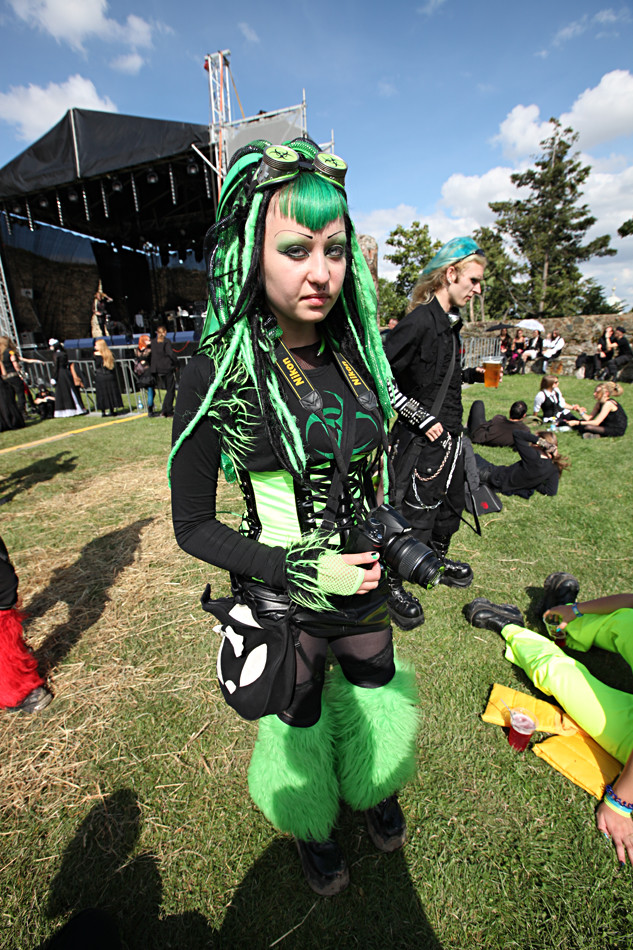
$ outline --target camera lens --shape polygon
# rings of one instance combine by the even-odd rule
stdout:
[[[430,590],[437,585],[444,570],[444,566],[436,557],[429,547],[414,537],[401,535],[389,540],[384,550],[384,557],[387,565],[393,568],[403,579],[417,584]]]

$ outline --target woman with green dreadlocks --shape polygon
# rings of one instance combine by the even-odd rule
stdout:
[[[361,524],[377,502],[371,474],[379,460],[387,489],[386,419],[392,414],[388,390],[392,377],[378,337],[375,289],[349,218],[344,188],[345,162],[301,138],[280,147],[258,140],[235,154],[223,187],[216,222],[206,238],[210,297],[207,321],[200,349],[183,374],[176,409],[171,467],[173,519],[177,541],[189,554],[231,572],[233,598],[263,624],[291,622],[296,647],[296,678],[292,700],[280,714],[262,716],[248,775],[251,797],[278,830],[294,835],[308,884],[320,895],[338,894],[350,881],[346,861],[332,835],[341,799],[365,815],[370,836],[379,849],[389,852],[404,845],[407,827],[395,793],[414,773],[418,719],[414,673],[395,657],[379,553],[344,553],[350,529]],[[216,492],[219,467],[229,479],[238,479],[247,507],[238,533],[216,519]],[[338,663],[325,675],[328,647]]]

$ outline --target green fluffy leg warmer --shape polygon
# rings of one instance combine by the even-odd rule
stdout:
[[[372,807],[395,792],[414,776],[416,767],[416,752],[419,723],[419,713],[416,707],[417,693],[413,668],[396,660],[396,675],[386,686],[373,689],[361,688],[353,685],[346,680],[340,668],[336,668],[329,679],[326,700],[334,715],[337,768],[342,798],[355,810],[364,810]]]
[[[249,791],[253,800],[278,831],[290,833],[302,840],[324,841],[329,838],[339,810],[339,791],[334,762],[331,713],[324,705],[320,719],[315,726],[304,728],[289,726],[273,715],[260,719],[258,735],[248,772]]]

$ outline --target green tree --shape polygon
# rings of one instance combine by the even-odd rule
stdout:
[[[624,237],[633,234],[633,218],[632,218],[625,221],[618,229],[618,233],[620,237]]]
[[[578,152],[572,152],[578,137],[571,128],[562,129],[559,121],[552,118],[553,134],[541,142],[542,153],[531,168],[511,176],[511,180],[518,188],[527,190],[526,196],[514,200],[489,203],[497,217],[496,226],[510,241],[524,270],[527,309],[537,315],[552,316],[579,309],[582,299],[582,277],[578,265],[596,256],[611,256],[617,252],[609,246],[611,236],[605,235],[583,244],[586,234],[596,221],[586,204],[581,204],[582,187],[590,172],[590,166],[581,165]]]
[[[423,268],[442,245],[439,241],[432,242],[429,232],[428,225],[421,225],[419,221],[414,221],[409,229],[399,224],[389,235],[385,243],[394,249],[393,253],[385,254],[385,258],[399,267],[398,276],[394,282],[394,290],[400,297],[409,298],[413,287]]]
[[[408,303],[407,297],[397,292],[393,282],[384,278],[379,278],[378,283],[379,305],[379,321],[381,326],[386,326],[390,319],[394,318],[398,320],[405,314]]]
[[[483,319],[495,320],[520,319],[527,307],[525,285],[515,283],[520,270],[518,262],[511,257],[507,251],[502,234],[497,230],[487,227],[481,227],[472,234],[478,245],[486,253],[487,263],[479,306],[475,300],[473,311],[476,319],[478,309]]]
[[[582,301],[580,312],[587,315],[609,314],[616,315],[623,312],[623,308],[621,304],[610,304],[604,294],[604,289],[592,278],[587,278],[582,285]]]

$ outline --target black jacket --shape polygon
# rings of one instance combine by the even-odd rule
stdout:
[[[536,491],[544,495],[553,496],[557,494],[560,476],[558,470],[551,460],[543,457],[533,446],[538,441],[537,436],[528,431],[517,430],[514,434],[514,444],[521,460],[510,466],[492,466],[488,483],[494,488],[507,495],[518,495],[527,499]]]
[[[164,375],[173,371],[179,363],[173,351],[172,345],[170,341],[166,339],[162,341],[153,340],[151,343],[151,372],[160,375]]]
[[[385,343],[385,352],[400,391],[407,397],[416,399],[424,409],[430,412],[443,380],[450,367],[453,337],[455,341],[455,359],[451,378],[442,407],[436,417],[448,431],[454,434],[461,432],[462,412],[461,386],[462,382],[460,329],[461,320],[452,325],[447,315],[435,297],[428,305],[420,305],[404,317],[390,333]]]

